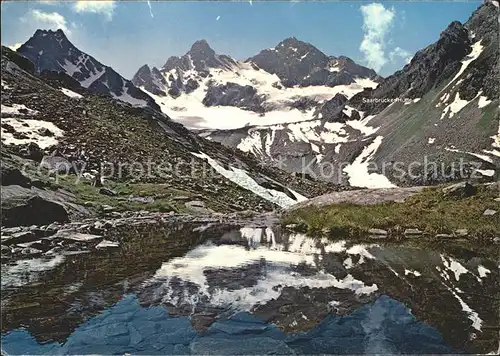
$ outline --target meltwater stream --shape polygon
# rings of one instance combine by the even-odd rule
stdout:
[[[182,226],[173,227],[169,233],[142,233],[124,238],[119,247],[100,252],[91,249],[59,256],[58,260],[41,258],[35,262],[17,261],[2,265],[2,350],[6,355],[29,354],[320,354],[369,354],[490,352],[498,348],[498,266],[496,261],[466,253],[452,253],[409,246],[351,243],[282,232],[278,227]]]

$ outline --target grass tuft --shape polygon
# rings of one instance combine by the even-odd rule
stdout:
[[[468,198],[458,198],[447,196],[443,193],[441,187],[428,188],[407,199],[402,203],[390,202],[373,205],[357,205],[346,203],[320,207],[310,206],[285,214],[282,220],[283,225],[294,224],[298,226],[306,226],[307,232],[312,233],[322,232],[333,236],[346,237],[361,237],[368,234],[369,229],[375,228],[387,230],[390,237],[397,238],[403,235],[405,230],[411,228],[421,230],[426,236],[433,237],[439,234],[453,234],[459,229],[468,229],[470,238],[481,239],[490,239],[500,234],[500,204],[493,199],[500,197],[498,191],[490,187],[480,186],[476,195]],[[499,211],[496,215],[490,216],[482,215],[487,208]]]

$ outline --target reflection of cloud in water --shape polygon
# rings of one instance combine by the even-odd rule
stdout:
[[[245,245],[214,245],[209,243],[197,247],[183,256],[164,263],[149,283],[156,283],[163,280],[163,302],[174,304],[197,303],[201,299],[206,299],[209,305],[230,307],[241,310],[249,310],[257,304],[264,304],[279,297],[284,287],[336,288],[351,290],[357,295],[370,294],[378,289],[376,284],[368,286],[348,274],[341,278],[326,272],[318,265],[319,257],[327,253],[338,253],[346,250],[344,241],[334,242],[324,239],[313,239],[301,234],[290,235],[286,241],[279,241],[272,228],[242,228],[239,232]],[[246,285],[239,288],[216,288],[207,281],[206,272],[236,270],[239,269],[261,269],[259,277],[250,286]],[[349,254],[360,254],[360,264],[363,256],[373,258],[363,247],[352,246]],[[308,269],[307,275],[303,275],[296,270],[301,265]],[[185,290],[181,293],[172,289],[178,289],[180,284]]]
[[[39,273],[52,269],[64,261],[64,256],[59,255],[52,258],[37,258],[33,259],[16,261],[15,264],[2,267],[2,273],[1,284],[2,288],[7,287],[19,287],[32,282],[37,279]]]

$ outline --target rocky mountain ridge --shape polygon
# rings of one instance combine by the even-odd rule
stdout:
[[[242,120],[232,125],[238,127],[258,123],[266,124],[282,122],[299,121],[311,118],[315,107],[339,93],[350,97],[368,87],[375,87],[381,78],[372,70],[359,65],[347,57],[329,57],[312,45],[292,38],[283,41],[273,50],[268,49],[244,61],[238,61],[226,55],[218,55],[205,40],[196,41],[189,51],[181,57],[170,57],[160,69],[146,65],[140,68],[132,80],[134,84],[153,96],[164,112],[180,122],[192,127],[202,127],[221,128],[217,116],[239,116]]]
[[[29,73],[20,67],[26,65],[25,58],[7,48],[2,48],[2,182],[6,196],[2,196],[3,223],[14,226],[19,216],[16,212],[20,204],[31,210],[30,199],[48,200],[54,207],[72,210],[75,203],[92,205],[84,210],[102,209],[103,205],[121,209],[139,209],[167,211],[224,212],[250,210],[262,211],[275,209],[304,198],[303,194],[319,189],[318,193],[339,188],[334,186],[302,179],[276,169],[264,167],[253,157],[199,137],[163,114],[147,107],[134,107],[105,95],[99,95],[84,89],[71,87],[79,84],[75,79],[61,72]],[[104,188],[98,186],[98,176],[104,179]],[[58,182],[54,180],[54,172],[60,172]],[[303,188],[296,187],[293,182],[304,184]],[[67,203],[65,196],[74,196]],[[33,212],[28,215],[34,218],[38,215]],[[65,192],[62,196],[57,195],[61,189]]]
[[[279,125],[263,125],[235,130],[205,130],[202,135],[226,145],[250,152],[272,164],[276,164],[292,172],[305,172],[338,182],[344,181],[356,186],[387,187],[394,185],[420,185],[467,177],[458,168],[462,159],[481,179],[495,179],[499,172],[500,144],[498,98],[499,94],[498,6],[493,2],[486,2],[475,11],[466,23],[452,22],[440,35],[436,42],[419,51],[403,69],[384,79],[374,88],[369,88],[348,98],[338,95],[315,108],[313,120]],[[382,169],[383,164],[400,162],[406,173],[395,177],[395,168]],[[334,165],[335,173],[324,175],[320,170],[326,165]],[[440,173],[425,172],[428,166],[439,166]],[[407,168],[414,161],[419,168],[410,175]],[[368,170],[370,161],[377,166]],[[454,164],[455,175],[450,174]]]

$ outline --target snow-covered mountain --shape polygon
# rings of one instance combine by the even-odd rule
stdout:
[[[498,2],[490,1],[480,6],[465,24],[453,22],[440,35],[436,42],[416,53],[411,62],[398,72],[382,80],[378,86],[346,97],[337,95],[316,108],[313,120],[279,125],[262,125],[234,130],[205,130],[202,135],[227,145],[254,154],[264,160],[293,172],[305,172],[327,180],[348,182],[354,186],[381,187],[397,184],[426,184],[460,177],[464,178],[463,169],[474,170],[479,177],[494,179],[500,172],[499,84],[499,59]],[[393,163],[399,163],[406,174],[399,174]],[[460,167],[460,158],[465,161],[464,167]],[[412,175],[407,174],[411,163]]]
[[[132,84],[132,82],[124,78],[110,67],[104,65],[91,56],[83,52],[74,46],[68,39],[62,30],[57,31],[47,30],[37,30],[33,36],[16,51],[34,63],[36,73],[39,74],[45,71],[62,72],[77,80],[82,87],[97,93],[110,95],[114,98],[132,105],[133,106],[149,106],[158,110],[158,107],[152,98]]]
[[[140,68],[132,80],[134,84],[144,90],[155,99],[164,113],[192,128],[208,128],[229,129],[258,124],[273,124],[305,121],[315,117],[317,108],[320,104],[333,98],[339,93],[347,99],[367,88],[374,88],[381,78],[372,70],[358,65],[346,57],[329,57],[310,44],[291,38],[283,41],[273,50],[266,50],[245,61],[236,60],[226,55],[218,55],[205,40],[196,41],[187,53],[181,57],[170,57],[161,69],[145,65]]]

